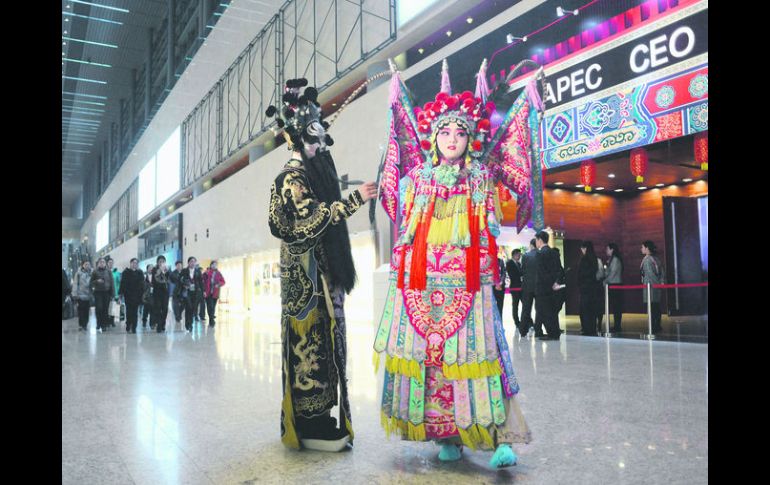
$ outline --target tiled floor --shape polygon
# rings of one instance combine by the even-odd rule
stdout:
[[[520,464],[498,472],[487,467],[491,453],[466,451],[462,460],[451,464],[440,463],[435,444],[387,440],[379,424],[379,383],[371,365],[372,323],[348,322],[349,371],[355,440],[355,449],[338,454],[287,451],[279,441],[280,371],[279,324],[277,318],[264,316],[259,320],[222,314],[214,330],[197,325],[192,335],[170,327],[166,333],[126,334],[120,326],[102,335],[95,332],[93,319],[87,332],[78,332],[76,320],[62,321],[62,482],[66,484],[110,484],[368,483],[683,484],[708,482],[708,344],[565,336],[557,343],[518,338],[507,322],[508,338],[513,341],[514,365],[521,385],[520,402],[535,441],[516,448]]]

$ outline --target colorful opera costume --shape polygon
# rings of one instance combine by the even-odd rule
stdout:
[[[508,112],[494,134],[490,120],[495,104],[486,101],[485,61],[479,74],[475,95],[468,91],[452,95],[444,60],[441,91],[423,107],[413,109],[397,71],[392,67],[389,146],[380,184],[381,202],[392,221],[398,226],[398,238],[392,253],[389,289],[374,345],[376,366],[385,353],[385,373],[381,405],[381,421],[388,434],[395,431],[405,439],[417,441],[433,440],[442,444],[441,459],[459,459],[456,445],[501,451],[501,445],[530,442],[531,436],[516,399],[519,388],[492,288],[501,276],[497,262],[500,213],[497,191],[500,183],[516,194],[518,201],[518,225],[520,230],[530,217],[532,194],[530,164],[541,100],[531,82]],[[456,126],[467,134],[467,149],[456,161],[448,160],[438,148],[437,137],[447,126]],[[447,458],[442,456],[449,445],[458,456]]]

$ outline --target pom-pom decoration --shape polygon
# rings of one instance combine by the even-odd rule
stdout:
[[[471,145],[473,150],[477,152],[480,151],[481,151],[482,145],[481,141],[479,140],[474,140]]]
[[[432,147],[431,141],[423,139],[420,143],[421,148],[426,151],[430,150]]]

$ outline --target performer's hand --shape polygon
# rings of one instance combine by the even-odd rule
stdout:
[[[373,199],[377,196],[377,185],[373,182],[367,182],[358,187],[358,189],[364,202],[370,201],[368,200]]]

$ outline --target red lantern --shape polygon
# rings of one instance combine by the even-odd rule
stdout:
[[[584,186],[584,190],[587,192],[591,192],[591,187],[595,179],[596,171],[596,164],[594,160],[586,160],[581,163],[580,171],[581,173],[581,182]]]
[[[630,165],[631,173],[636,176],[636,182],[641,184],[644,180],[644,175],[646,174],[648,163],[648,155],[645,148],[636,148],[631,150],[630,161]]]
[[[702,170],[707,171],[708,169],[708,132],[706,131],[704,132],[700,132],[695,135],[694,142],[694,147],[695,157],[696,161],[700,164]]]

